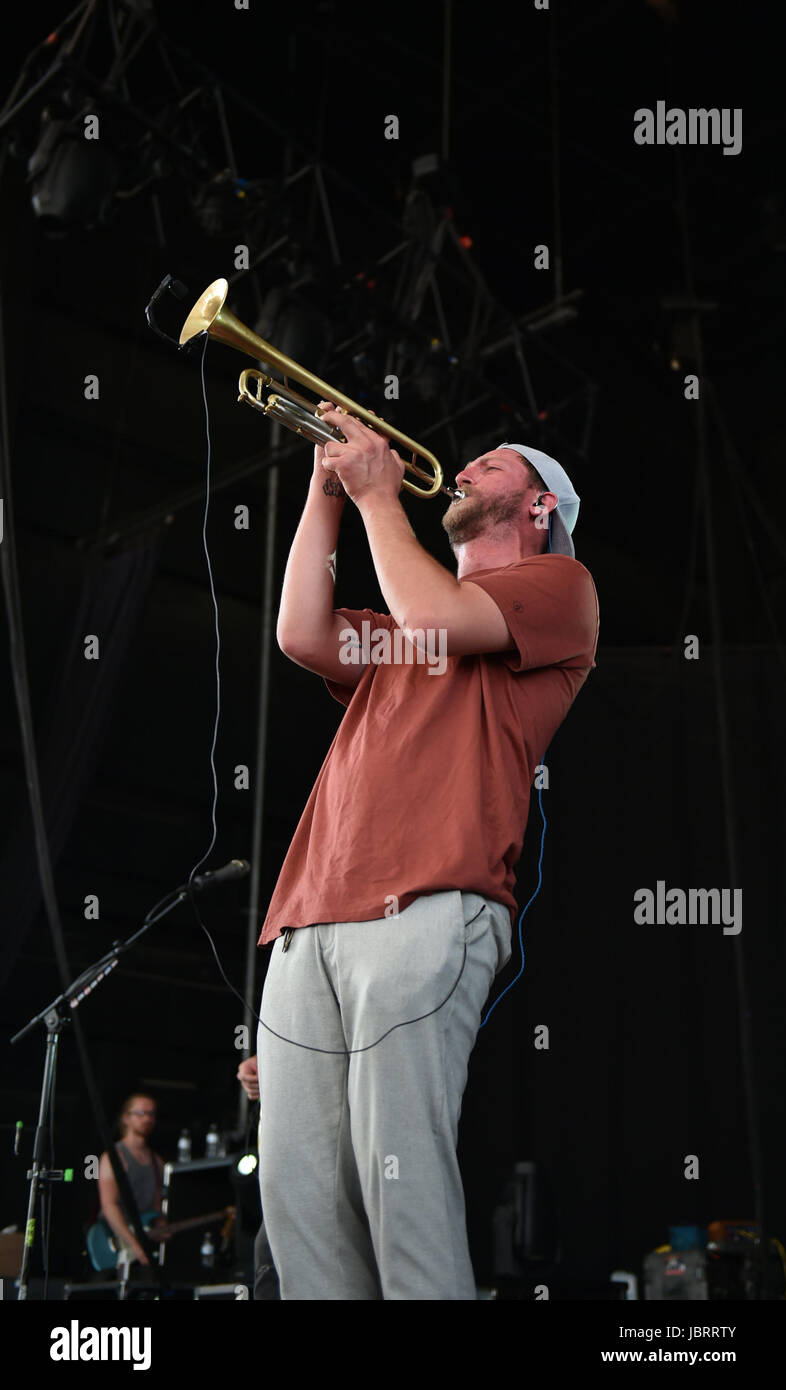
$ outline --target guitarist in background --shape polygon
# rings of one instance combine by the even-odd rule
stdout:
[[[145,1094],[131,1094],[124,1103],[118,1119],[122,1139],[115,1145],[125,1169],[139,1211],[160,1210],[161,1202],[163,1167],[162,1159],[151,1148],[148,1141],[155,1127],[157,1114],[156,1102]],[[131,1230],[120,1199],[117,1183],[112,1170],[108,1153],[104,1152],[100,1157],[98,1182],[101,1208],[100,1214],[111,1228],[118,1241],[127,1248],[132,1258],[147,1266],[149,1261],[142,1247]]]

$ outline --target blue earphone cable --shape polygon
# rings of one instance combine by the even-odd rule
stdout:
[[[506,987],[492,1004],[486,1014],[479,1027],[484,1027],[497,1005],[520,979],[525,967],[525,957],[522,936],[522,925],[523,919],[542,886],[542,866],[547,822],[542,802],[543,780],[541,776],[538,800],[542,823],[540,850],[538,865],[538,880],[536,888],[521,913],[518,925],[518,935],[521,960],[521,965],[517,975]],[[541,767],[545,766],[545,753],[541,762]]]
[[[541,783],[539,787],[539,806],[542,822],[541,842],[538,866],[538,882],[535,890],[520,915],[518,926],[519,945],[521,958],[521,965],[518,973],[491,1005],[479,1027],[483,1028],[499,1002],[517,982],[523,973],[525,965],[525,957],[522,936],[522,923],[525,915],[541,888],[542,884],[542,866],[547,822],[543,808],[542,798],[543,782],[541,777]],[[548,552],[552,554],[551,531],[552,518],[550,512],[549,516],[548,539]],[[545,752],[541,761],[541,767],[545,766]]]

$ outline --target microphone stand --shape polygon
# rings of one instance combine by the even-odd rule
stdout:
[[[57,1053],[61,1033],[70,1021],[71,1013],[119,963],[120,955],[126,951],[158,920],[179,905],[188,895],[188,887],[181,887],[165,898],[160,911],[152,909],[141,928],[125,941],[116,941],[108,952],[85,970],[60,994],[10,1039],[11,1044],[17,1043],[41,1022],[46,1026],[47,1038],[38,1119],[33,1142],[32,1166],[28,1172],[29,1192],[22,1259],[18,1288],[18,1301],[26,1301],[28,1297],[29,1271],[36,1230],[36,1209],[39,1198],[50,1184],[64,1180],[64,1171],[47,1168],[45,1150],[49,1137],[49,1117],[53,1111]],[[124,1201],[140,1242],[162,1289],[166,1287],[163,1271],[146,1237],[138,1208],[124,1169],[114,1146],[109,1145],[108,1154]],[[127,1269],[120,1286],[121,1296],[126,1297]]]

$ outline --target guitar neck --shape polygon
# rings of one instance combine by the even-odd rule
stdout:
[[[173,1223],[166,1223],[167,1227],[167,1232],[171,1235],[191,1229],[195,1228],[200,1225],[213,1221],[226,1216],[226,1209],[221,1209],[216,1211],[183,1220]]]

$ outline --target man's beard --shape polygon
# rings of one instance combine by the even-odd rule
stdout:
[[[463,544],[493,532],[498,534],[521,515],[522,495],[497,496],[484,499],[471,493],[455,507],[449,507],[443,515],[442,524],[452,547]]]

